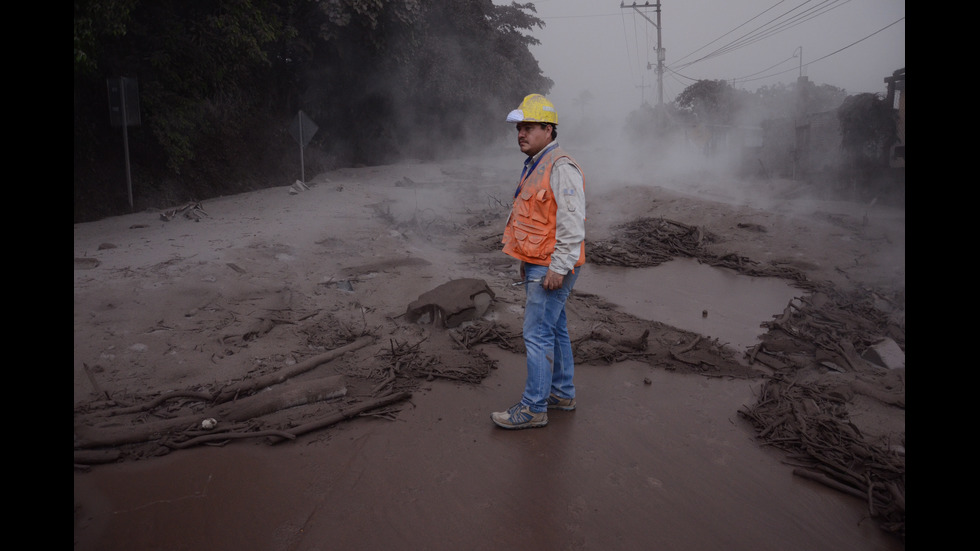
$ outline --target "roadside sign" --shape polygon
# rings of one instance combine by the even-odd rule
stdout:
[[[137,126],[141,125],[137,79],[126,77],[109,77],[107,81],[110,116],[110,125],[115,126]]]
[[[318,129],[318,127],[314,121],[302,111],[299,111],[297,116],[289,127],[289,131],[292,136],[300,145],[301,173],[302,183],[305,184],[305,172],[304,149],[307,146]]]
[[[299,111],[297,116],[289,127],[289,131],[292,136],[302,147],[306,147],[311,140],[314,134],[318,131],[318,127],[314,121],[307,115],[303,111]]]

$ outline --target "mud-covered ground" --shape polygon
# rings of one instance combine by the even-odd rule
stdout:
[[[313,453],[339,431],[352,441],[371,434],[380,420],[402,424],[400,431],[432,431],[405,419],[405,408],[420,407],[432,385],[486,386],[501,369],[520,370],[522,289],[514,286],[517,266],[499,251],[499,237],[506,214],[514,155],[499,158],[347,169],[316,176],[310,182],[74,225],[74,367],[75,549],[123,549],[145,537],[114,526],[111,490],[90,482],[115,470],[210,449],[299,446]],[[905,201],[897,194],[873,200],[840,197],[806,183],[784,180],[745,181],[708,174],[617,177],[599,170],[588,182],[588,259],[591,264],[638,269],[685,257],[746,275],[783,278],[801,290],[800,297],[760,323],[766,333],[755,346],[741,351],[712,338],[630,315],[604,297],[577,291],[569,301],[569,322],[580,372],[618,365],[642,366],[651,373],[750,383],[753,389],[729,420],[760,446],[777,450],[782,469],[859,505],[887,541],[904,548]],[[283,536],[279,527],[271,546],[284,549],[318,549],[314,543],[297,544],[300,529]],[[486,422],[465,424],[458,430],[482,433],[489,427],[489,410],[479,412]],[[602,407],[603,397],[580,390],[581,407]],[[179,548],[186,534],[166,543],[155,548]],[[540,431],[522,431],[524,444]],[[517,400],[521,388],[511,387],[506,394]]]

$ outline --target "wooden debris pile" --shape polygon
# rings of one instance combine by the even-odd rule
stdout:
[[[438,356],[431,354],[422,346],[426,338],[414,344],[399,343],[395,340],[390,340],[390,346],[378,352],[377,357],[385,362],[384,379],[375,389],[374,394],[389,385],[394,385],[399,377],[409,380],[406,384],[414,385],[411,380],[422,378],[430,380],[441,378],[476,384],[486,378],[494,365],[493,361],[480,351],[466,350],[451,350]]]
[[[653,267],[678,257],[696,258],[701,262],[715,267],[731,269],[745,275],[756,277],[776,277],[796,282],[805,288],[807,279],[804,273],[797,269],[785,266],[764,265],[736,253],[714,254],[706,249],[705,245],[717,241],[718,237],[697,226],[692,226],[668,219],[647,217],[635,220],[615,227],[617,235],[609,241],[586,242],[586,253],[589,263],[629,267]]]
[[[160,212],[160,219],[164,221],[172,221],[178,214],[182,214],[186,218],[195,221],[200,221],[201,218],[208,215],[200,202],[192,201],[180,206],[171,208]]]
[[[590,263],[602,265],[612,265],[632,267],[650,267],[669,261],[678,256],[697,257],[703,254],[703,243],[715,238],[696,226],[691,226],[663,218],[642,218],[615,227],[618,235],[610,241],[587,242],[587,258]]]
[[[479,344],[493,344],[505,350],[520,354],[525,352],[522,333],[509,331],[507,327],[492,321],[481,320],[481,321],[449,330],[449,335],[458,345],[468,350]]]
[[[788,453],[786,463],[795,465],[794,474],[863,500],[867,503],[869,517],[874,518],[883,529],[905,540],[905,442],[871,441],[849,420],[844,397],[812,383],[777,376],[766,381],[756,404],[738,411],[757,429],[759,440]]]
[[[885,337],[891,338],[904,350],[905,344],[904,307],[904,296],[887,295],[880,290],[868,289],[857,289],[847,292],[842,292],[829,286],[821,286],[818,291],[790,303],[779,317],[763,324],[768,330],[761,343],[749,351],[750,361],[761,363],[773,369],[800,368],[816,363],[837,371],[863,371],[869,368],[861,354]]]

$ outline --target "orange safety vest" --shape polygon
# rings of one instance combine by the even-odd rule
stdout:
[[[530,174],[526,176],[515,198],[502,238],[503,252],[517,259],[537,265],[550,265],[551,259],[556,243],[556,222],[557,202],[550,185],[550,179],[555,161],[563,157],[567,158],[582,172],[579,166],[572,157],[557,146],[543,154]],[[575,267],[585,264],[585,245],[583,240]]]

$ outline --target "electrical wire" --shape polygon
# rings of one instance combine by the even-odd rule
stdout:
[[[813,0],[806,0],[800,4],[793,7],[733,40],[705,55],[692,61],[678,65],[677,63],[671,64],[672,70],[682,70],[696,63],[717,57],[749,45],[794,27],[842,6],[852,0],[823,0],[817,5],[798,12]],[[685,59],[752,22],[788,0],[781,0],[774,5],[701,48],[690,54],[681,57],[678,61]]]
[[[826,59],[862,42],[905,20],[905,17],[902,17],[897,20],[868,35],[845,46],[837,50],[802,65],[801,68],[805,68],[810,65]],[[771,78],[778,75],[798,70],[794,67],[789,69],[775,73],[756,78],[747,78],[754,75],[732,79],[738,82],[747,82],[764,79]]]
[[[696,63],[719,56],[749,45],[812,19],[844,5],[852,0],[825,0],[816,5],[798,13],[794,13],[812,0],[808,0],[791,8],[756,28],[693,61],[681,64],[674,63],[666,67],[666,72],[677,78],[693,82],[701,80],[684,75],[680,71]],[[795,55],[776,63],[765,69],[743,76],[727,79],[735,83],[742,83],[772,78],[787,73],[803,69],[810,65],[826,59],[868,39],[904,20],[902,17],[880,29],[835,51],[801,65],[773,73],[769,71],[795,58]],[[769,8],[702,47],[678,59],[683,60],[701,51],[781,5],[788,0],[781,0]]]
[[[680,62],[687,58],[704,49],[732,33],[745,26],[766,13],[774,9],[779,5],[788,0],[780,0],[779,2],[755,16],[740,25],[729,31],[705,45],[684,56],[680,57],[677,61]],[[696,62],[692,62],[683,65],[682,68],[694,63]]]

